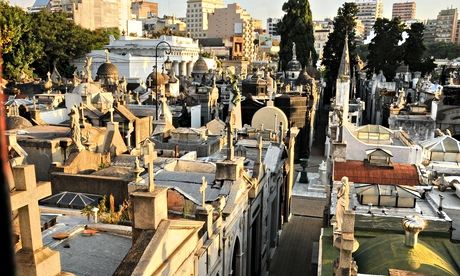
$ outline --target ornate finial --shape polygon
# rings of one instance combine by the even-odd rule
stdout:
[[[297,60],[296,51],[296,44],[297,43],[293,42],[292,51],[293,55],[292,60]]]
[[[205,204],[206,199],[205,197],[206,193],[206,189],[208,185],[207,181],[205,177],[202,177],[202,183],[200,187],[200,192],[202,196],[202,207],[205,208],[205,207],[206,202]]]

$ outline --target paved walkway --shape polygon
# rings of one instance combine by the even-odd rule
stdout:
[[[314,218],[297,216],[293,216],[288,224],[285,225],[280,239],[279,245],[270,266],[270,275],[275,276],[283,276],[287,275],[292,276],[301,275],[305,276],[310,275],[316,275],[316,270],[312,269],[311,260],[313,242],[318,241],[322,224],[322,218]]]
[[[312,266],[312,252],[313,244],[319,240],[323,219],[320,217],[312,217],[295,215],[297,210],[292,210],[293,215],[290,222],[284,225],[280,240],[279,245],[273,258],[270,265],[270,276],[282,276],[287,275],[291,276],[302,275],[316,275],[317,270],[314,264]],[[320,115],[320,120],[317,125],[314,141],[307,171],[312,172],[317,172],[318,166],[324,158],[325,125],[328,123],[323,120],[327,120],[327,111],[322,111]],[[302,206],[307,208],[318,209],[318,201],[307,200]],[[296,165],[296,170],[300,171],[300,165]]]

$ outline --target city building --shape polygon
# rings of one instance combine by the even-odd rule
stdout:
[[[242,58],[251,61],[254,59],[254,27],[253,23],[254,21],[249,13],[238,4],[234,3],[235,4],[230,4],[226,7],[217,9],[208,16],[209,27],[207,31],[207,38],[223,38],[242,37],[243,41],[242,46]]]
[[[456,39],[457,44],[460,44],[460,18],[457,22],[457,26]]]
[[[62,11],[62,0],[36,0],[32,6],[28,8],[28,10],[31,14],[32,13],[38,12],[45,9],[51,11],[51,12],[55,12]]]
[[[369,35],[374,25],[376,20],[383,17],[383,0],[356,0],[356,4],[359,10],[357,15],[357,19],[362,21],[365,27],[365,36]]]
[[[408,0],[408,2],[394,3],[393,5],[392,14],[392,18],[396,18],[396,17],[400,18],[402,22],[413,20],[415,19],[416,15],[416,2],[414,1],[409,2]]]
[[[329,34],[333,31],[333,23],[331,20],[327,19],[323,21],[314,21],[314,30],[315,46],[315,50],[319,57],[321,59],[323,55],[323,51],[326,44],[327,43]]]
[[[278,35],[278,29],[277,24],[282,20],[278,18],[271,18],[271,17],[267,19],[267,30],[268,34],[274,35]]]
[[[186,14],[187,22],[187,31],[192,37],[197,38],[202,38],[206,37],[206,33],[208,29],[208,14],[213,13],[215,9],[220,8],[224,8],[225,6],[223,0],[187,0],[187,9]]]
[[[134,0],[131,4],[131,12],[133,16],[137,19],[141,19],[153,17],[158,17],[158,3],[148,1],[138,0]]]
[[[118,39],[111,38],[110,43],[104,47],[110,51],[110,54],[100,50],[94,50],[90,53],[86,55],[92,58],[93,66],[93,76],[96,75],[96,69],[102,64],[106,62],[108,54],[110,62],[118,67],[120,72],[120,76],[125,76],[129,83],[145,83],[155,64],[155,57],[156,55],[155,48],[161,41],[165,41],[171,45],[171,55],[166,55],[167,46],[162,46],[158,47],[158,68],[162,68],[163,63],[168,57],[172,63],[172,70],[179,76],[190,76],[194,63],[198,59],[199,51],[198,42],[190,38],[174,36],[162,36],[157,39],[151,39],[135,37],[123,36]],[[80,71],[85,65],[85,58],[74,60],[74,64]]]
[[[103,28],[117,28],[121,31],[126,31],[127,27],[127,21],[131,19],[131,1],[127,0],[117,0],[113,1],[111,0],[82,0],[80,1],[67,1],[62,3],[63,10],[70,14],[70,18],[78,25],[84,28],[92,30]]]
[[[166,29],[165,28],[174,33],[181,32],[179,33],[184,33],[186,32],[186,28],[187,26],[185,22],[178,18],[174,16],[168,16],[166,15],[162,17],[164,18],[154,17],[148,18],[142,20],[144,29],[144,31],[149,32],[153,31],[154,32],[164,31]]]
[[[451,9],[441,10],[435,20],[428,20],[426,25],[425,36],[425,41],[428,43],[440,42],[451,43],[456,43],[458,39],[457,40],[458,17],[458,11],[455,7]]]

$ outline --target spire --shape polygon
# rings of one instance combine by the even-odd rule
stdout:
[[[350,77],[350,60],[348,42],[348,32],[345,37],[345,39],[343,51],[340,65],[338,73],[338,77],[341,78],[346,77]]]
[[[292,51],[293,55],[292,60],[297,60],[296,51],[296,44],[297,43],[293,42]]]
[[[227,160],[232,161],[234,160],[234,154],[233,135],[233,130],[232,117],[233,113],[231,110],[229,116],[228,114],[227,123]]]

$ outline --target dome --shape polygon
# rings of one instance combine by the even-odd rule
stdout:
[[[163,74],[155,71],[153,71],[153,72],[149,74],[147,78],[145,84],[146,82],[147,87],[152,87],[156,85],[160,86],[165,85],[166,81],[166,80]],[[158,83],[157,85],[157,81],[158,79]],[[149,80],[150,78],[150,82]],[[151,81],[151,85],[150,83]]]
[[[307,71],[308,70],[303,69],[299,75],[299,76],[296,81],[296,85],[306,85],[310,84],[312,80],[314,80],[309,74]]]
[[[119,74],[117,66],[113,64],[110,62],[105,62],[98,68],[97,72],[97,76],[99,79],[104,78],[109,78],[118,79]]]
[[[413,248],[406,247],[404,243],[405,235],[391,234],[382,234],[377,237],[368,239],[360,239],[360,247],[358,251],[353,254],[361,273],[383,275],[387,275],[389,268],[397,269],[415,272],[425,275],[456,275],[455,265],[442,248],[446,245],[443,241],[431,238],[419,239],[417,246]]]
[[[208,68],[207,64],[202,56],[200,56],[198,60],[194,64],[192,73],[197,74],[204,74],[208,73]]]
[[[32,123],[23,117],[19,116],[9,116],[6,118],[6,122],[7,130],[20,129],[22,129],[32,127]]]
[[[302,70],[302,66],[300,62],[298,60],[294,59],[292,60],[288,63],[286,69],[287,67],[287,71],[300,71]]]

